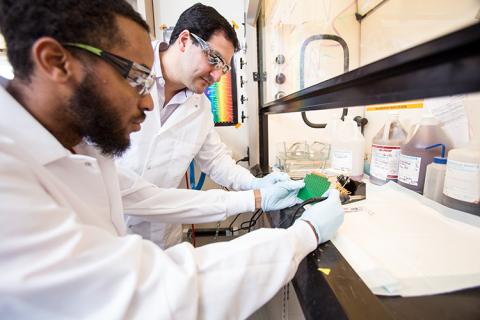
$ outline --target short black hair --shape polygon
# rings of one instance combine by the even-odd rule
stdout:
[[[235,52],[240,51],[240,45],[236,33],[234,29],[223,16],[218,13],[213,7],[207,6],[200,3],[196,3],[181,14],[172,32],[169,43],[171,45],[176,41],[182,31],[186,30],[197,35],[206,41],[208,41],[212,35],[218,32],[222,32],[226,39],[232,43]]]
[[[106,50],[125,41],[117,25],[115,17],[122,16],[135,22],[149,32],[149,26],[127,1],[121,0],[30,0],[0,0],[0,30],[6,40],[8,58],[14,70],[15,77],[28,80],[33,70],[33,62],[31,58],[31,49],[36,40],[42,37],[51,37],[62,43],[67,42],[83,43],[98,47]]]

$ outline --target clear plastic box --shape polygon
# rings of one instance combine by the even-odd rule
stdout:
[[[297,142],[281,142],[278,147],[277,162],[278,168],[289,174],[291,178],[303,178],[305,175],[317,170],[323,169],[326,167],[330,153],[330,144],[318,141],[299,141]]]

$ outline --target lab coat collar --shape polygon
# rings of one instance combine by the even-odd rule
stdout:
[[[8,82],[1,80],[2,84],[0,87],[0,132],[6,135],[12,139],[39,162],[42,166],[49,163],[72,154],[44,127],[22,106],[6,91],[5,87]]]
[[[168,105],[178,104],[179,105],[183,104],[194,94],[192,91],[185,88],[186,89],[184,89],[173,96],[171,100],[169,101]]]
[[[154,59],[153,70],[155,74],[157,81],[160,79],[163,81],[163,86],[164,84],[163,74],[162,71],[161,66],[159,49],[162,42],[158,40],[152,42],[152,46],[154,51]]]

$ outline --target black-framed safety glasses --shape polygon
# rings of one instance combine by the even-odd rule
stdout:
[[[207,55],[208,61],[209,64],[214,65],[215,69],[220,69],[224,75],[228,73],[231,69],[231,66],[227,64],[223,57],[217,51],[210,47],[210,45],[204,40],[195,34],[190,32],[190,34],[196,41],[200,46],[203,52]]]
[[[100,49],[89,45],[78,43],[63,43],[64,46],[78,48],[88,52],[102,59],[114,67],[127,81],[142,97],[148,95],[155,82],[155,75],[149,68],[144,65],[140,64],[119,56]]]

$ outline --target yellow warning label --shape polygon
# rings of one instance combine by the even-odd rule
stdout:
[[[366,111],[377,111],[384,110],[382,111],[395,110],[416,109],[422,109],[424,105],[423,100],[418,100],[420,101],[412,101],[408,102],[391,104],[379,105],[373,105],[366,108]]]
[[[330,268],[318,268],[318,272],[319,271],[323,273],[328,276],[330,274],[331,270]]]

